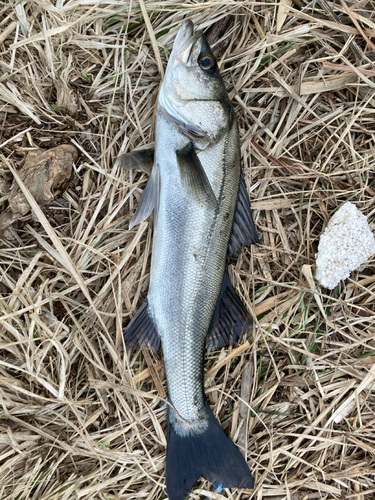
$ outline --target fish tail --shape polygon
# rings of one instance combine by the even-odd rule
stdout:
[[[203,432],[179,433],[168,417],[168,438],[166,464],[166,483],[169,500],[184,500],[196,481],[202,476],[212,482],[227,487],[253,488],[254,482],[249,468],[244,458],[235,445],[226,435],[210,409],[206,402],[206,413],[208,417],[207,425]]]

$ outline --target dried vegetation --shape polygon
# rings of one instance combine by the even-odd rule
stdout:
[[[148,176],[120,169],[119,154],[153,142],[153,116],[157,94],[174,36],[183,19],[190,17],[198,27],[208,31],[239,120],[245,176],[261,241],[258,248],[245,249],[231,264],[230,273],[238,291],[256,319],[254,330],[242,345],[209,354],[206,364],[206,390],[217,417],[247,458],[256,479],[256,490],[213,493],[208,483],[200,479],[189,498],[274,499],[340,499],[367,500],[375,498],[375,258],[331,292],[318,287],[313,277],[318,238],[333,212],[347,200],[353,201],[375,227],[374,91],[375,85],[375,19],[373,2],[284,0],[275,3],[243,1],[134,2],[113,0],[11,0],[0,4],[0,194],[3,211],[8,204],[10,182],[15,179],[32,209],[33,220],[19,220],[0,241],[0,499],[107,499],[165,499],[166,383],[161,359],[151,359],[148,353],[121,353],[122,330],[147,293],[153,225],[147,221],[129,232],[128,225]],[[80,153],[69,187],[62,197],[41,210],[17,173],[29,152],[61,145],[74,144]]]

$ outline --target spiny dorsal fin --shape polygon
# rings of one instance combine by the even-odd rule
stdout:
[[[236,209],[233,222],[232,231],[228,247],[228,256],[229,258],[235,253],[241,250],[243,246],[248,246],[251,244],[258,244],[259,241],[251,213],[250,202],[242,170],[241,168],[240,182],[237,201]]]
[[[230,280],[227,271],[224,276],[222,287],[212,321],[212,326],[206,338],[206,347],[209,352],[213,350],[231,345],[239,341],[243,334],[248,333],[252,328],[253,322],[248,312],[236,293]]]
[[[130,322],[124,331],[124,337],[125,347],[133,349],[142,346],[149,347],[156,352],[160,349],[160,337],[156,329],[152,315],[149,309],[147,300],[146,298],[142,305]]]
[[[176,155],[179,168],[181,181],[187,192],[200,204],[205,204],[214,210],[218,207],[218,203],[204,169],[199,159],[192,143],[190,142],[183,148],[176,151]]]

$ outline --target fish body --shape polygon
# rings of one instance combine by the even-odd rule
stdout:
[[[137,224],[155,210],[155,223],[149,292],[146,300],[125,331],[125,343],[130,346],[136,343],[158,349],[161,342],[164,357],[169,397],[167,462],[166,467],[167,489],[170,500],[183,500],[195,481],[201,476],[228,486],[252,487],[253,481],[247,464],[233,443],[228,439],[213,415],[205,398],[203,386],[203,370],[205,346],[213,348],[235,342],[251,325],[251,319],[236,295],[227,275],[228,256],[243,245],[258,242],[249,208],[250,206],[241,172],[239,138],[235,115],[211,50],[200,31],[195,33],[191,21],[185,21],[176,38],[159,96],[156,114],[156,129],[154,163],[151,175],[132,223]]]

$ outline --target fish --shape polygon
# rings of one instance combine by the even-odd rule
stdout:
[[[205,350],[211,351],[235,343],[252,328],[252,319],[234,289],[228,275],[228,260],[245,246],[259,242],[250,208],[250,202],[241,167],[239,134],[235,113],[222,79],[213,53],[201,30],[195,31],[192,21],[186,20],[177,33],[158,97],[155,126],[155,149],[142,149],[123,156],[123,166],[151,173],[130,225],[134,227],[154,213],[154,228],[149,289],[147,297],[124,331],[125,348],[133,349],[142,345],[156,351],[162,346],[168,389],[168,419],[166,465],[166,488],[170,500],[183,500],[201,475],[213,483],[229,487],[252,488],[254,484],[249,466],[235,445],[226,435],[212,411],[205,396],[203,383]]]

